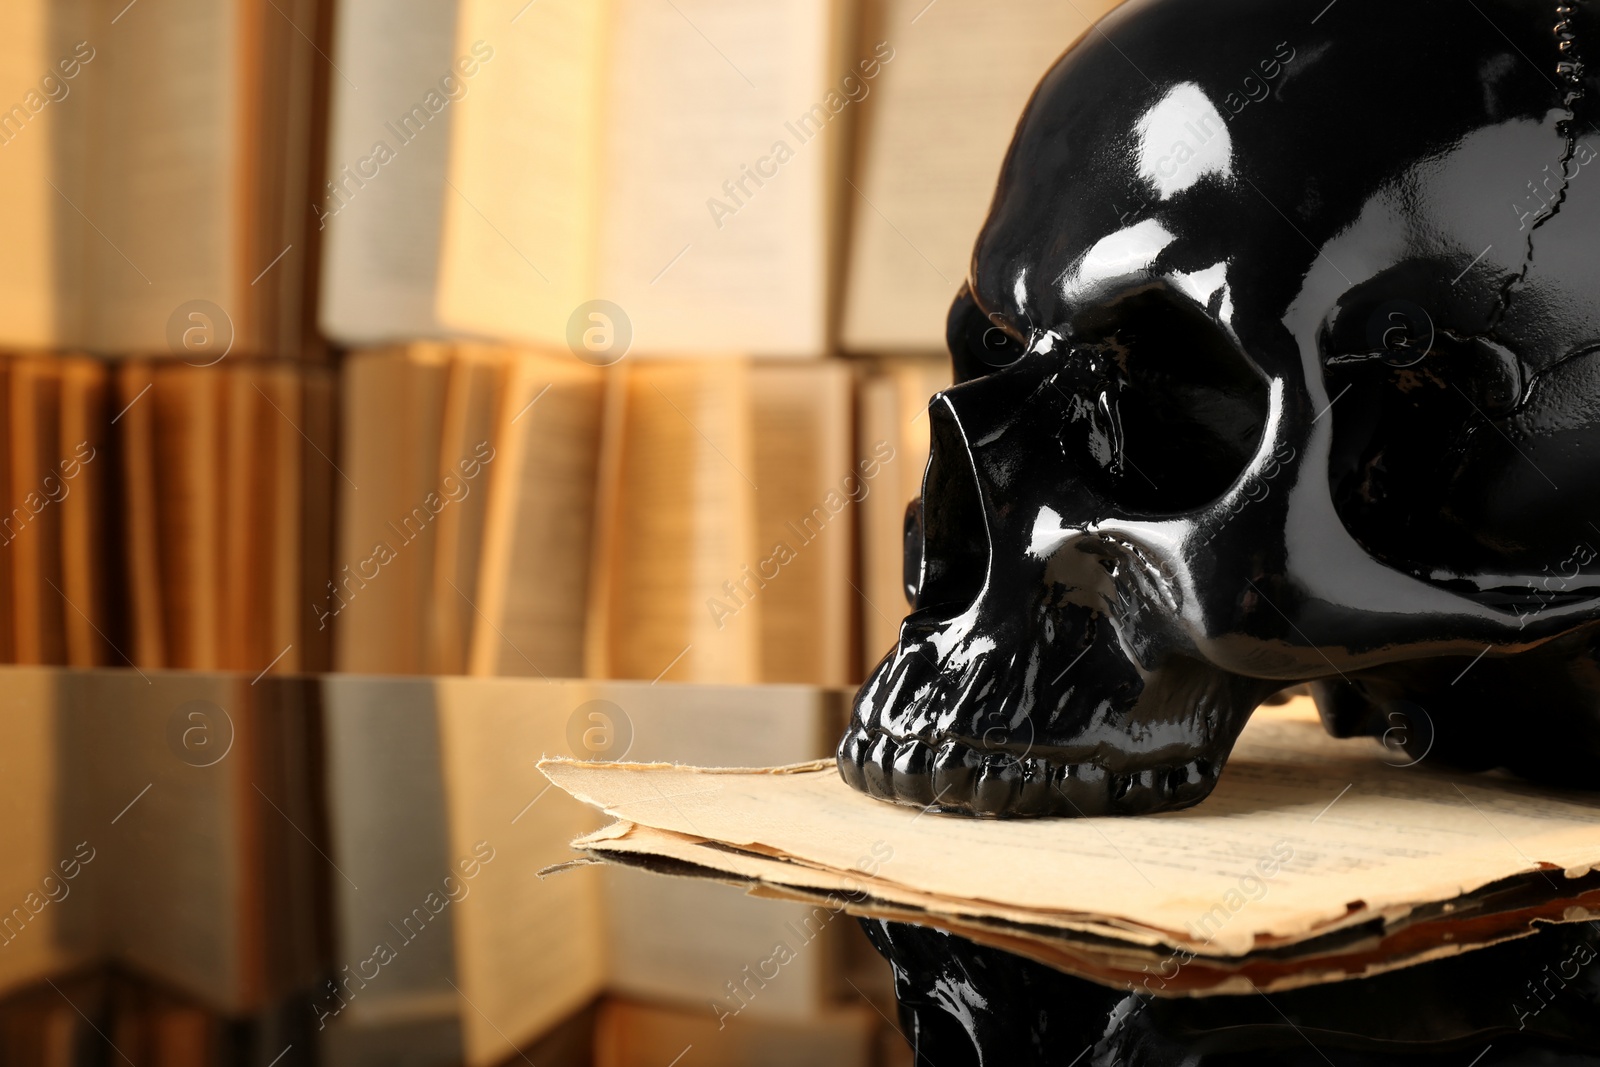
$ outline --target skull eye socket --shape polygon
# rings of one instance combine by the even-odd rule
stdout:
[[[1490,335],[1453,330],[1443,317],[1408,363],[1391,359],[1392,346],[1374,353],[1356,344],[1355,332],[1336,320],[1323,336],[1324,390],[1329,398],[1333,432],[1328,475],[1334,508],[1347,531],[1375,559],[1420,579],[1521,611],[1593,595],[1587,588],[1573,588],[1565,567],[1573,560],[1593,561],[1595,533],[1585,509],[1572,501],[1594,499],[1595,466],[1582,419],[1574,420],[1559,398],[1592,396],[1594,363],[1569,356],[1534,375],[1518,354]],[[1481,589],[1465,576],[1525,576]],[[1353,303],[1341,318],[1361,320],[1365,309]]]
[[[1269,404],[1268,383],[1206,310],[1163,286],[1143,289],[1078,316],[1073,323],[1074,345],[1067,358],[1074,385],[1066,389],[1077,398],[1067,417],[1086,433],[1089,452],[1096,460],[1105,495],[1122,506],[1146,512],[1171,513],[1199,509],[1222,495],[1246,468],[1261,444]]]

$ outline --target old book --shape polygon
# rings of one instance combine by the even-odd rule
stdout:
[[[1,917],[0,982],[43,981],[74,967],[112,965],[168,985],[218,1013],[249,1014],[311,982],[317,964],[310,870],[322,862],[293,825],[314,828],[303,770],[311,758],[303,684],[265,680],[252,688],[247,677],[123,670],[72,671],[6,668],[2,712],[13,741],[0,759],[5,804],[18,816],[7,823],[7,880],[14,906]],[[50,811],[49,820],[22,815]]]
[[[105,363],[84,357],[60,358],[60,413],[55,476],[65,488],[61,498],[62,576],[61,597],[64,601],[65,662],[78,668],[125,662],[113,646],[109,634],[119,628],[112,622],[112,579],[108,515],[111,504],[111,461],[108,451],[111,411],[108,407],[110,371]]]
[[[664,361],[619,368],[610,385],[597,510],[600,523],[586,652],[589,676],[740,683],[768,680],[840,685],[849,678],[854,640],[850,586],[855,509],[864,487],[849,450],[852,419],[850,373],[844,365],[738,361],[726,362]]]
[[[154,371],[147,362],[131,360],[118,364],[113,371],[117,412],[111,423],[117,431],[119,474],[123,489],[122,505],[126,532],[123,564],[127,578],[129,656],[133,664],[154,670],[168,666],[168,643],[166,634],[157,476],[156,423],[155,405],[149,395],[154,387]]]
[[[473,597],[477,587],[484,544],[488,479],[478,477],[495,456],[497,406],[507,391],[511,357],[504,351],[481,345],[466,345],[453,348],[446,377],[436,481],[439,493],[450,503],[438,513],[431,603],[428,666],[434,673],[457,674],[466,673],[476,609]]]
[[[450,365],[450,351],[443,345],[415,344],[401,349],[361,351],[347,357],[343,371],[340,469],[343,474],[338,521],[339,537],[333,577],[316,604],[318,622],[334,628],[334,669],[360,673],[406,673],[427,671],[430,651],[429,614],[432,607],[437,518],[450,504],[439,483],[446,384]]]
[[[839,0],[778,0],[754,6],[698,1],[676,10],[645,0],[614,0],[606,61],[599,238],[594,290],[619,304],[630,317],[638,351],[697,355],[714,352],[811,357],[822,355],[828,344],[827,282],[836,185],[829,181],[835,160],[847,149],[852,107],[840,81],[855,73],[856,56],[840,53],[840,27],[854,7]]]
[[[816,756],[830,749],[845,714],[844,692],[794,686],[767,689],[539,679],[384,679],[330,676],[320,681],[328,746],[327,779],[337,939],[333,985],[318,994],[318,1019],[352,1058],[360,1048],[387,1048],[398,1031],[472,1062],[497,1062],[550,1029],[604,989],[690,1009],[715,1020],[718,1006],[743,1018],[793,1021],[823,1017],[849,989],[839,980],[844,923],[817,925],[809,907],[721,900],[716,886],[676,879],[667,888],[640,883],[636,872],[590,869],[543,880],[535,872],[568,857],[571,834],[599,825],[594,813],[548,785],[528,759],[528,753],[617,754],[744,764]],[[752,997],[753,969],[769,958],[779,938],[801,945],[782,976]],[[746,1010],[728,989],[731,982],[750,1003]]]
[[[739,625],[739,612],[758,597],[761,602],[759,647],[760,681],[840,686],[852,681],[855,619],[852,574],[858,509],[872,487],[852,457],[854,381],[849,366],[834,362],[817,366],[775,362],[754,367],[751,377],[754,455],[752,476],[756,480],[754,546],[757,558],[733,580],[733,593],[719,589],[715,609],[725,626]]]
[[[253,611],[228,610],[228,605],[261,604],[271,538],[258,522],[253,505],[267,493],[267,468],[260,460],[265,423],[256,409],[254,384],[246,375],[234,373],[223,376],[218,400],[222,442],[217,488],[220,514],[217,542],[219,589],[219,635],[217,659],[207,667],[233,669],[245,666],[259,614]]]
[[[230,613],[245,629],[241,656],[231,667],[250,672],[295,673],[306,668],[304,633],[313,626],[313,617],[301,588],[308,555],[303,535],[307,509],[314,506],[328,523],[332,516],[303,474],[306,466],[314,463],[326,471],[328,462],[301,433],[308,422],[307,371],[292,364],[263,362],[244,365],[234,371],[249,383],[242,403],[251,411],[254,436],[251,484],[255,486],[248,513],[258,536],[260,558],[251,569],[250,603],[260,605],[260,611]]]
[[[795,1021],[817,1019],[851,992],[842,980],[845,943],[855,932],[842,923],[817,923],[807,906],[738,899],[701,880],[656,878],[634,869],[604,868],[607,987],[611,993],[684,1008],[712,1021],[722,1015]],[[574,732],[577,740],[605,741],[592,749],[573,749],[571,734],[566,749],[579,757],[640,760],[721,766],[759,766],[820,757],[832,750],[847,712],[845,691],[804,686],[752,687],[653,685],[641,682],[616,682],[593,687],[595,703],[580,725],[603,733]],[[782,942],[791,950],[781,963],[782,980],[775,980],[774,947]]]
[[[991,201],[1003,156],[1028,98],[1053,61],[1116,4],[1116,0],[1060,4],[1035,0],[998,6],[977,0],[874,0],[868,7],[868,37],[890,41],[893,52],[864,107],[862,150],[858,165],[841,340],[847,350],[873,353],[943,350],[946,313],[966,275],[973,247]],[[1004,54],[1004,63],[973,63],[973,55]]]
[[[437,684],[439,735],[447,807],[450,862],[472,892],[453,906],[457,975],[452,984],[458,998],[466,1063],[497,1063],[594,999],[605,981],[600,902],[593,876],[585,874],[566,885],[536,877],[548,858],[561,855],[566,828],[592,823],[593,813],[546,788],[527,754],[564,746],[573,709],[561,700],[527,700],[528,687],[547,683],[521,679],[441,679]]]
[[[725,626],[709,603],[755,559],[755,499],[749,363],[737,360],[726,364],[638,363],[618,368],[610,386],[598,508],[600,523],[586,653],[589,676],[748,683],[759,678],[761,600],[753,599],[741,612],[740,626]]]
[[[141,403],[149,403],[154,432],[155,514],[167,667],[212,671],[223,667],[228,650],[224,640],[224,490],[227,453],[226,436],[226,376],[187,366],[162,365],[156,368],[150,393]]]
[[[1369,974],[1529,934],[1537,923],[1587,921],[1600,901],[1594,796],[1395,762],[1390,751],[1370,742],[1327,738],[1307,697],[1279,708],[1259,710],[1246,729],[1213,796],[1195,808],[1155,818],[975,822],[912,811],[866,798],[845,786],[830,762],[753,772],[547,761],[542,765],[555,783],[611,813],[619,821],[575,844],[594,855],[683,871],[685,862],[750,884],[763,894],[809,901],[818,911],[865,914],[932,924],[1119,987],[1161,972],[1167,994],[1228,993],[1290,987]]]
[[[442,182],[453,114],[440,83],[460,87],[467,68],[477,72],[477,60],[469,55],[463,68],[453,69],[456,13],[454,3],[408,3],[398,18],[396,5],[380,0],[345,0],[336,5],[332,61],[345,75],[331,87],[327,182],[313,206],[324,241],[321,310],[322,329],[331,337],[349,344],[373,344],[434,335],[432,308],[444,190]],[[436,113],[421,105],[425,93],[432,93]],[[407,124],[414,104],[421,112]]]
[[[552,346],[576,345],[590,300],[606,296],[606,314],[638,353],[821,355],[827,344],[836,191],[828,181],[844,151],[856,82],[841,91],[840,80],[855,69],[839,48],[849,6],[841,0],[733,6],[697,0],[667,7],[630,0],[560,0],[531,7],[506,0],[459,0],[394,18],[390,5],[360,0],[342,6],[335,60],[362,89],[336,84],[328,195],[319,211],[329,235],[323,322],[328,334],[349,344],[377,344],[409,336],[487,335]]]
[[[283,595],[294,597],[294,609],[300,621],[300,658],[294,669],[310,672],[333,670],[333,627],[319,609],[326,603],[328,576],[334,572],[336,521],[340,491],[349,484],[337,461],[337,372],[326,366],[305,366],[300,375],[301,420],[295,431],[301,442],[299,471],[301,483],[300,566],[293,588]]]
[[[306,503],[320,498],[305,487],[310,456],[326,468],[328,456],[304,435],[306,372],[292,361],[250,360],[202,368],[165,361],[126,360],[109,365],[86,362],[87,390],[72,386],[74,361],[61,361],[64,370],[63,444],[90,458],[77,465],[85,493],[77,507],[96,516],[111,513],[121,535],[108,550],[104,520],[86,546],[75,543],[69,523],[69,557],[105,567],[100,596],[122,607],[107,618],[80,611],[84,633],[95,632],[112,647],[96,661],[150,668],[291,672],[302,667],[303,634],[314,631],[316,618],[304,595]]]
[[[433,682],[424,679],[368,678],[337,674],[321,679],[330,861],[337,875],[329,882],[335,931],[333,980],[316,990],[316,1027],[383,1024],[391,1020],[446,1020],[457,1026],[456,999],[446,979],[455,979],[454,912],[445,906],[435,915],[424,902],[429,893],[440,894],[445,875],[460,880],[450,853],[436,691]],[[382,981],[371,980],[374,963],[366,963],[379,943],[392,946],[379,965]],[[422,906],[423,916],[403,928],[394,926]]]
[[[320,969],[315,899],[323,862],[310,835],[318,832],[306,770],[313,765],[313,729],[306,681],[209,674],[167,673],[146,680],[131,671],[79,674],[67,697],[92,715],[116,718],[99,729],[117,755],[115,766],[93,763],[104,784],[90,818],[119,817],[112,832],[104,832],[107,865],[95,893],[104,948],[111,959],[132,970],[157,977],[214,1012],[249,1015],[311,984]]]
[[[737,1018],[722,1026],[714,1015],[619,999],[604,1001],[597,1022],[596,1067],[655,1067],[676,1055],[704,1067],[742,1067],[751,1063],[769,1067],[809,1067],[820,1063],[843,1067],[866,1067],[871,1063],[879,1017],[866,1004],[838,1008],[809,1019],[787,1023],[763,1019]]]
[[[0,520],[0,546],[4,546],[6,641],[14,663],[94,665],[114,655],[107,632],[113,630],[109,562],[107,374],[104,364],[83,356],[27,356],[7,360],[5,399],[7,418],[5,450],[8,505]]]
[[[66,653],[66,615],[71,609],[62,597],[62,501],[71,488],[59,467],[61,372],[52,360],[43,357],[13,359],[9,367],[7,424],[11,507],[0,523],[10,576],[13,651],[17,664],[63,664]]]
[[[457,601],[467,603],[468,669],[474,675],[577,677],[585,670],[583,645],[590,580],[605,386],[603,372],[568,356],[528,350],[508,350],[509,369],[494,415],[490,470],[479,480],[486,508],[475,588],[464,584]]]
[[[62,932],[67,902],[82,883],[63,877],[68,871],[81,872],[81,864],[74,856],[78,840],[67,841],[68,831],[56,820],[38,817],[40,812],[50,810],[57,797],[71,794],[77,779],[65,756],[63,707],[57,696],[62,672],[40,667],[7,667],[0,671],[0,720],[6,724],[7,743],[0,755],[0,898],[5,901],[0,918],[0,995],[8,996],[48,977],[59,975],[87,962],[90,953],[73,949]]]
[[[318,39],[327,44],[319,1],[189,0],[134,9],[110,0],[73,0],[49,5],[26,2],[5,70],[17,72],[3,99],[16,101],[0,128],[8,153],[4,192],[17,208],[0,228],[34,277],[6,274],[3,340],[12,345],[85,348],[124,355],[171,356],[208,366],[226,354],[301,357],[307,348],[305,273],[316,252],[308,224],[321,68]]]
[[[584,872],[566,884],[538,879],[537,870],[565,854],[564,837],[594,823],[591,812],[548,787],[526,757],[528,752],[565,751],[571,700],[582,704],[583,683],[555,684],[523,679],[367,679],[330,675],[322,683],[327,739],[331,858],[343,876],[333,885],[338,934],[334,978],[317,1002],[318,1025],[344,1028],[341,1041],[355,1041],[360,1028],[375,1042],[387,1028],[433,1024],[436,1034],[458,1033],[457,1058],[471,1065],[500,1062],[591,1001],[604,983],[604,954],[598,871]]]
[[[384,673],[496,674],[565,677],[581,675],[595,515],[604,388],[602,371],[563,353],[476,344],[419,343],[397,348],[358,351],[344,368],[345,435],[340,471],[341,540],[334,581],[317,600],[317,623],[336,632],[340,669]]]
[[[605,97],[611,60],[607,37],[617,29],[617,5],[609,0],[561,0],[525,10],[503,0],[457,0],[453,33],[443,37],[442,71],[452,62],[463,64],[462,97],[450,105],[448,137],[440,136],[439,170],[430,211],[438,224],[430,239],[437,256],[427,267],[437,278],[414,314],[432,314],[432,330],[465,330],[565,348],[569,319],[580,306],[603,291],[598,273],[597,231],[607,197],[602,131],[610,120]]]
[[[15,663],[15,639],[14,580],[13,568],[10,561],[0,562],[0,605],[6,605],[0,608],[0,663]],[[11,444],[9,432],[0,432],[0,501],[4,501],[4,514],[0,514],[0,540],[9,541],[16,533],[25,513],[19,513],[14,504],[11,489]],[[0,410],[10,413],[11,358],[0,358]]]
[[[871,486],[852,457],[852,372],[845,364],[795,361],[648,361],[603,372],[565,353],[463,344],[419,343],[355,353],[347,362],[339,567],[317,610],[318,623],[335,629],[340,669],[381,673],[419,672],[845,684],[855,668],[855,616],[852,570],[856,516]]]
[[[870,490],[860,507],[860,624],[862,632],[860,674],[864,678],[897,642],[900,623],[907,611],[909,596],[904,574],[905,524],[907,506],[919,496],[929,453],[928,402],[934,394],[950,384],[951,372],[945,357],[905,357],[880,360],[868,365],[857,393],[857,451],[861,475],[870,481]]]
[[[89,5],[81,0],[21,0],[7,8],[7,30],[0,47],[0,98],[7,108],[0,116],[0,141],[7,163],[0,171],[0,197],[10,208],[0,216],[0,245],[9,250],[0,270],[0,341],[10,349],[25,350],[80,344],[79,287],[87,238],[100,241],[70,204],[83,204],[84,159],[90,100],[96,88],[92,61],[99,56],[87,33]]]

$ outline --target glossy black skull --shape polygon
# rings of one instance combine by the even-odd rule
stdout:
[[[1386,735],[1411,755],[1563,782],[1600,786],[1600,552],[1600,89],[1582,54],[1600,55],[1600,17],[1593,8],[1517,0],[1131,1],[1086,35],[1044,78],[1022,118],[948,330],[958,385],[932,400],[933,454],[908,526],[908,582],[915,600],[898,644],[860,692],[838,765],[851,785],[883,799],[989,815],[1140,813],[1189,806],[1209,793],[1248,714],[1274,691],[1310,680],[1330,732]]]

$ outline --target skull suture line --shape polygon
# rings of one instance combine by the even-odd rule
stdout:
[[[1381,735],[1406,720],[1415,754],[1471,768],[1505,767],[1537,781],[1600,786],[1600,410],[1600,174],[1596,84],[1579,51],[1600,36],[1595,12],[1568,3],[1343,0],[1327,9],[1272,0],[1131,0],[1073,47],[1044,78],[1022,117],[947,331],[958,383],[931,402],[933,449],[920,502],[908,513],[908,585],[914,600],[898,644],[862,689],[837,761],[848,783],[878,798],[984,815],[1142,813],[1190,806],[1208,795],[1249,712],[1278,689],[1309,680],[1330,733]]]

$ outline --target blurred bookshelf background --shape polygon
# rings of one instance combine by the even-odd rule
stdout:
[[[894,641],[904,607],[902,521],[927,459],[926,399],[949,380],[942,333],[1016,118],[1040,75],[1111,3],[942,0],[13,0],[0,41],[0,686],[0,1064],[650,1064],[908,1064],[886,969],[848,916],[630,870],[583,867],[540,878],[595,821],[536,771],[541,754],[750,767],[829,757],[855,685]]]

